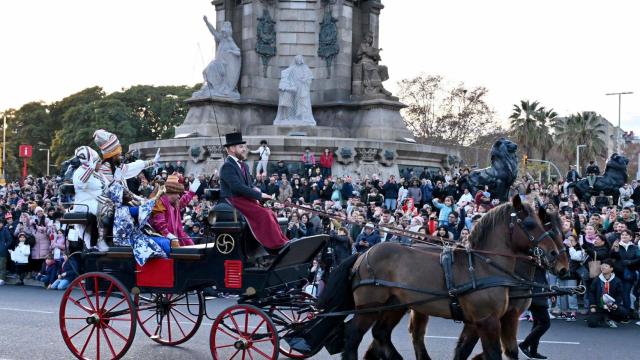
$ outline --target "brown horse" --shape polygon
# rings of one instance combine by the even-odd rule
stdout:
[[[358,259],[354,266],[352,282],[354,307],[359,311],[347,326],[343,359],[357,360],[357,350],[363,336],[373,324],[372,332],[375,341],[365,355],[365,359],[402,359],[390,340],[392,330],[409,308],[416,314],[453,318],[443,269],[439,261],[441,248],[426,246],[408,247],[392,243],[383,243],[374,247]],[[535,248],[545,266],[550,267],[554,262],[557,271],[566,270],[565,265],[557,264],[558,249],[553,239],[549,236],[532,207],[521,202],[517,195],[511,202],[497,207],[485,215],[470,234],[471,256],[465,250],[453,252],[452,275],[458,284],[470,285],[471,281],[469,258],[475,258],[473,276],[478,281],[475,290],[460,293],[458,299],[466,322],[474,325],[482,342],[485,359],[501,359],[500,335],[501,331],[500,319],[508,310],[509,287],[504,283],[496,282],[492,285],[488,279],[507,279],[505,273],[514,272],[517,258],[524,258]],[[424,328],[415,327],[412,332],[414,348],[419,349],[416,345],[423,344]],[[429,358],[425,351],[421,354],[416,350],[416,358]],[[387,307],[390,311],[382,312],[381,307]],[[374,307],[378,312],[366,312]]]
[[[501,326],[501,332],[500,336],[505,356],[514,359],[518,359],[517,336],[519,317],[529,306],[531,302],[531,298],[518,298],[509,300],[509,307],[500,320]],[[563,244],[561,222],[557,212],[549,212],[541,209],[538,213],[540,221],[550,230],[557,248],[560,250],[555,264],[568,267],[569,260]],[[480,338],[476,329],[472,323],[465,323],[464,328],[460,336],[456,347],[454,359],[467,359]],[[517,260],[514,273],[532,282],[536,264],[530,261]],[[417,331],[424,337],[425,330],[428,320],[428,316],[412,312],[410,322],[410,332]],[[528,296],[531,292],[531,286],[526,286],[510,288],[510,297]],[[429,359],[423,340],[413,345],[417,354],[422,354],[416,358],[420,360]],[[563,267],[556,273],[557,266],[550,270],[562,277],[566,272]],[[481,359],[484,354],[479,354],[473,359]]]

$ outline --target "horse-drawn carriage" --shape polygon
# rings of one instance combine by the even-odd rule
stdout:
[[[279,352],[293,358],[303,358],[311,355],[293,351],[280,337],[308,319],[305,315],[314,313],[315,298],[302,290],[307,283],[313,260],[329,240],[327,235],[321,235],[303,238],[290,242],[276,255],[268,255],[253,238],[251,231],[238,213],[226,203],[219,203],[209,213],[203,244],[173,249],[168,257],[151,259],[142,267],[135,262],[131,247],[112,247],[106,252],[90,252],[84,249],[71,255],[78,265],[80,275],[69,286],[62,297],[59,313],[61,333],[68,348],[78,359],[99,358],[118,359],[125,355],[132,344],[138,326],[152,340],[160,344],[174,346],[185,342],[195,335],[205,317],[213,321],[210,336],[210,348],[213,359],[247,358],[277,359]],[[237,304],[228,307],[214,317],[208,315],[204,290],[211,287],[218,291],[237,296]],[[90,215],[80,216],[75,212],[63,219],[66,224],[91,223]]]

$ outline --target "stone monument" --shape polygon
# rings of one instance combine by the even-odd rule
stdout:
[[[294,62],[286,69],[282,71],[279,86],[279,96],[278,111],[273,125],[303,126],[315,126],[316,123],[313,117],[310,98],[310,91],[313,75],[308,67],[304,62],[303,56],[298,55],[294,58]]]
[[[335,151],[336,159],[333,174],[369,175],[375,172],[398,174],[400,166],[444,168],[451,150],[446,148],[416,144],[400,113],[405,106],[382,85],[389,77],[389,69],[382,64],[381,50],[378,45],[380,12],[384,7],[380,0],[213,0],[216,18],[215,26],[206,21],[207,27],[216,39],[216,57],[204,71],[205,83],[187,102],[191,108],[183,124],[177,127],[175,139],[132,144],[132,148],[140,149],[144,156],[161,146],[163,158],[170,160],[188,160],[187,172],[213,172],[222,160],[221,136],[236,129],[241,131],[250,146],[257,146],[261,140],[267,140],[272,151],[271,160],[298,163],[304,148],[309,147],[318,155],[326,148]],[[295,67],[305,68],[299,73]]]

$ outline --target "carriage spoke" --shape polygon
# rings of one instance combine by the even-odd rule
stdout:
[[[235,328],[239,335],[241,334],[241,331],[233,315],[233,314],[230,313],[229,316],[231,320],[235,327]]]
[[[257,352],[261,355],[265,357],[267,359],[271,359],[271,356],[269,356],[259,349],[252,345],[250,348]]]
[[[265,322],[265,319],[262,319],[260,323],[257,325],[253,331],[249,336],[250,337],[252,337]]]
[[[95,307],[96,311],[104,310],[100,307],[100,295],[99,291],[98,284],[97,276],[94,276],[94,287],[95,303]],[[97,335],[99,335],[99,331],[98,330]],[[98,339],[98,343],[99,345],[99,341]]]
[[[108,324],[105,324],[105,326],[124,341],[126,342],[129,340],[119,332],[113,328],[113,327]]]
[[[189,317],[179,310],[174,308],[172,308],[172,311],[175,311],[182,316],[188,320],[195,324],[197,322],[190,318]]]
[[[86,340],[80,353],[80,356],[83,356],[87,346],[89,343],[89,342],[91,339],[96,328],[95,324]]]
[[[96,334],[96,359],[99,360],[100,358],[100,328],[98,327],[97,326],[98,330],[95,334]],[[99,300],[100,299],[96,298],[96,304],[99,304]]]
[[[116,354],[112,344],[103,327],[101,330],[106,341],[113,358],[117,357],[116,356]]]
[[[113,311],[112,310],[116,308],[120,305],[127,300],[126,297],[124,298],[119,302],[108,310],[106,311],[105,312],[105,313],[109,313]]]
[[[240,349],[238,349],[229,360],[233,360],[235,357],[240,351]]]
[[[152,317],[156,316],[156,313],[155,312],[153,313],[147,318],[143,321],[142,320],[141,325],[143,325],[147,323]]]
[[[225,329],[221,327],[216,330],[220,331],[226,335],[234,339],[237,339],[238,336],[240,336],[240,334],[232,334]]]
[[[172,339],[171,324],[170,318],[167,315],[167,323],[168,331],[169,341],[171,342]]]
[[[92,324],[88,324],[82,328],[75,333],[71,336],[70,335],[69,340],[73,339],[76,336],[81,332],[88,328]]]
[[[93,313],[92,309],[87,308],[85,305],[83,305],[77,300],[69,296],[68,299],[77,306],[89,314],[92,315]]]
[[[81,289],[91,308],[94,312],[97,311],[96,307],[94,307],[90,297],[89,296],[81,280],[78,284]]]
[[[248,332],[249,313],[247,312],[245,312],[245,317],[244,330],[244,334],[247,334]],[[257,331],[257,328],[256,329]],[[244,358],[244,355],[243,356]]]
[[[184,337],[186,337],[187,336],[183,330],[180,324],[174,314],[170,311],[169,314],[175,321],[175,322],[183,336]],[[169,317],[167,318],[168,322],[170,322],[170,318]]]
[[[104,308],[105,308],[109,298],[110,298],[113,288],[114,284],[112,281],[109,287],[105,296],[105,298],[101,307],[100,306],[100,310],[104,310]],[[98,302],[99,304],[99,301]]]

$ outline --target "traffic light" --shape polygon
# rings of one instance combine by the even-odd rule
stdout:
[[[524,165],[527,166],[528,162],[528,156],[525,154],[523,157]]]

